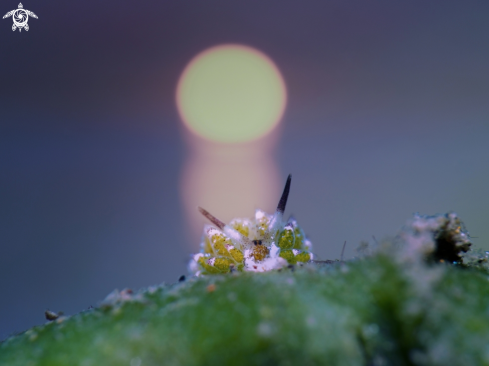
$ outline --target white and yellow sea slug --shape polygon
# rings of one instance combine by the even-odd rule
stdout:
[[[227,225],[202,208],[198,208],[200,212],[216,226],[205,225],[201,245],[201,252],[194,255],[189,265],[190,270],[197,275],[204,274],[219,274],[226,273],[236,270],[261,272],[280,268],[289,264],[304,263],[312,260],[311,243],[305,236],[303,231],[298,225],[295,219],[291,218],[285,223],[283,216],[289,193],[291,181],[291,175],[289,175],[286,184],[275,213],[270,215],[261,210],[256,210],[254,219],[234,219]]]

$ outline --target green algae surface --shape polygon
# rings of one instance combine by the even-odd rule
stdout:
[[[86,366],[105,365],[147,366],[154,365],[468,365],[489,365],[489,277],[485,270],[442,264],[435,265],[400,263],[392,256],[380,253],[368,258],[347,263],[315,264],[264,273],[240,273],[191,279],[176,284],[157,286],[134,293],[126,292],[114,293],[98,307],[70,317],[62,318],[11,337],[0,344],[0,365],[38,366],[75,365]]]

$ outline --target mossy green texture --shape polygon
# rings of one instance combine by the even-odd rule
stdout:
[[[372,257],[344,264],[310,264],[292,269],[262,273],[238,273],[196,278],[178,284],[155,287],[105,303],[94,309],[38,327],[10,338],[0,344],[0,366],[113,365],[139,366],[168,365],[480,365],[489,364],[489,277],[485,270],[460,268],[456,266],[399,263],[393,256],[378,254]]]

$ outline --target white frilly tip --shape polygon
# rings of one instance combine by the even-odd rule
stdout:
[[[189,272],[193,273],[198,276],[200,273],[200,269],[198,265],[198,259],[203,256],[203,253],[198,253],[194,255],[193,254],[192,258],[189,263],[188,268]]]

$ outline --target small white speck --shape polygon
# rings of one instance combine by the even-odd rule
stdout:
[[[222,233],[217,229],[213,227],[209,227],[207,231],[208,236],[211,237],[214,235],[217,235]]]
[[[257,220],[259,220],[265,217],[266,216],[264,212],[260,210],[257,210],[255,216]]]
[[[195,261],[198,261],[199,258],[204,256],[203,253],[198,253],[194,255],[193,258]]]

